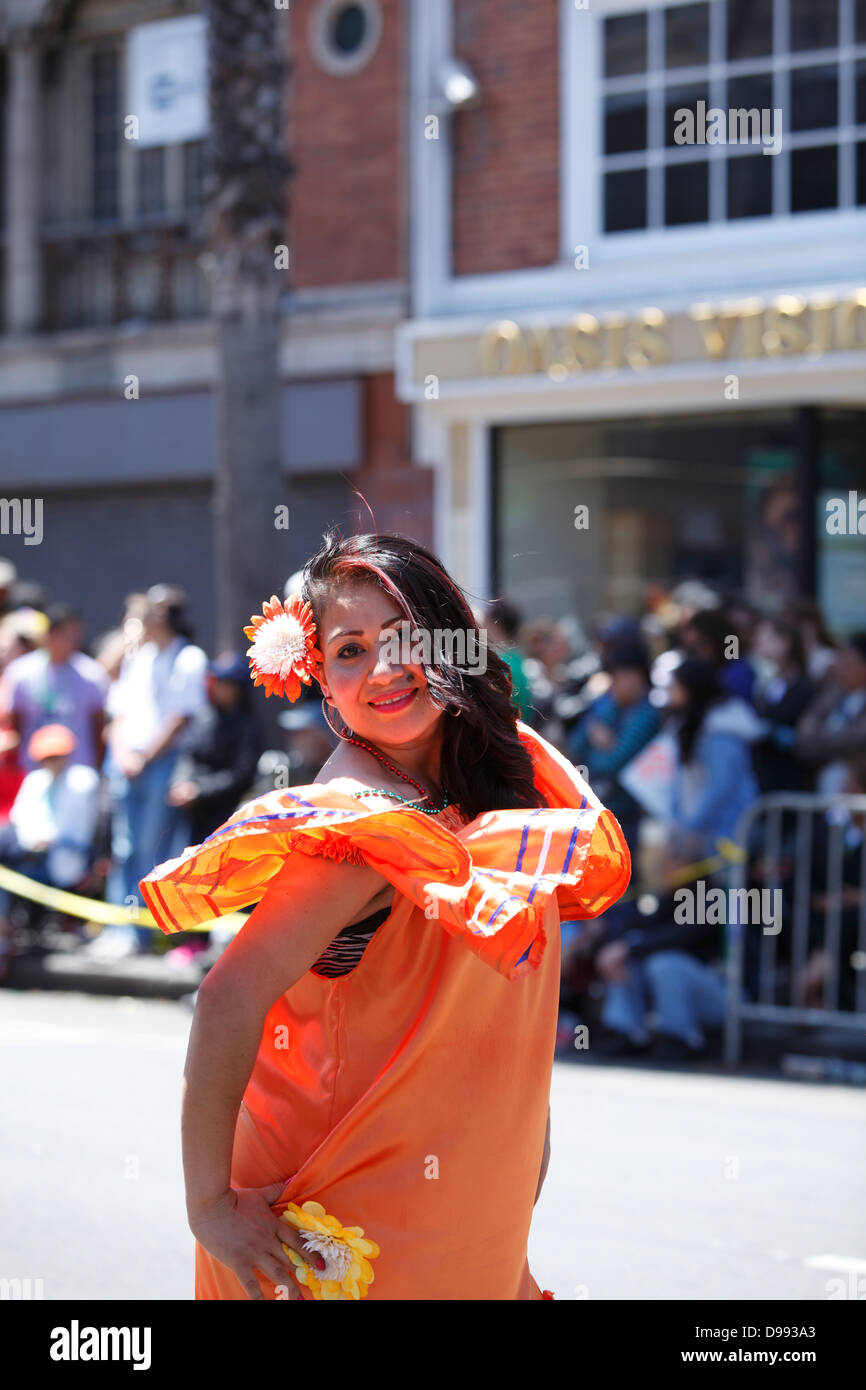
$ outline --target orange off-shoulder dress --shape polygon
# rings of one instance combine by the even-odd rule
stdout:
[[[630,880],[630,855],[620,828],[564,756],[520,721],[517,732],[533,758],[535,781],[548,806],[485,812],[471,821],[451,806],[434,818],[408,807],[375,812],[325,783],[275,791],[246,804],[202,844],[153,870],[140,884],[144,899],[164,933],[175,932],[258,901],[289,853],[320,854],[373,866],[397,889],[391,911],[349,974],[328,979],[309,971],[271,1007],[236,1125],[231,1174],[233,1186],[286,1185],[272,1210],[313,1199],[347,1226],[359,1226],[380,1247],[367,1297],[391,1300],[506,1300],[547,1298],[528,1270],[527,1243],[544,1146],[558,1009],[560,970],[559,922],[597,916],[619,898]],[[243,1300],[247,1296],[233,1273],[196,1243],[195,1297],[204,1300]],[[275,1285],[259,1274],[266,1299],[279,1297]]]

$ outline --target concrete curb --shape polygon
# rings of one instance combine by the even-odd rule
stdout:
[[[75,991],[92,994],[177,999],[196,991],[207,970],[196,964],[178,966],[169,965],[166,957],[132,956],[118,961],[100,962],[74,952],[33,953],[20,954],[14,958],[3,986],[8,989],[25,990],[31,989]]]

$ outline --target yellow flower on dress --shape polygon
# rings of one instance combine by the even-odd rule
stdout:
[[[370,1260],[379,1255],[380,1250],[375,1241],[365,1237],[363,1229],[356,1226],[344,1227],[336,1217],[328,1214],[319,1202],[305,1201],[301,1206],[291,1201],[280,1218],[303,1233],[305,1249],[321,1254],[326,1263],[322,1272],[315,1272],[297,1251],[283,1244],[284,1251],[295,1266],[295,1278],[308,1288],[314,1300],[357,1300],[367,1296],[369,1284],[374,1281],[374,1273]]]

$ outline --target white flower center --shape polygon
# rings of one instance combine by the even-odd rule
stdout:
[[[296,663],[300,663],[306,658],[306,643],[303,629],[299,621],[292,615],[278,615],[260,626],[250,648],[249,654],[261,671],[271,675],[288,676]]]
[[[320,1253],[327,1263],[324,1270],[313,1269],[318,1278],[323,1279],[342,1281],[352,1264],[354,1258],[353,1253],[347,1245],[326,1235],[317,1233],[304,1233],[303,1242],[306,1249]]]

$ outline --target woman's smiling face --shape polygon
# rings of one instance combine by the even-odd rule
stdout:
[[[410,625],[392,597],[374,583],[356,583],[343,585],[326,605],[319,626],[319,644],[325,658],[320,680],[323,693],[336,707],[342,719],[357,736],[366,739],[383,749],[417,746],[430,740],[445,714],[431,702],[423,667],[398,658],[411,653],[411,642],[403,652],[400,638],[411,633]]]

